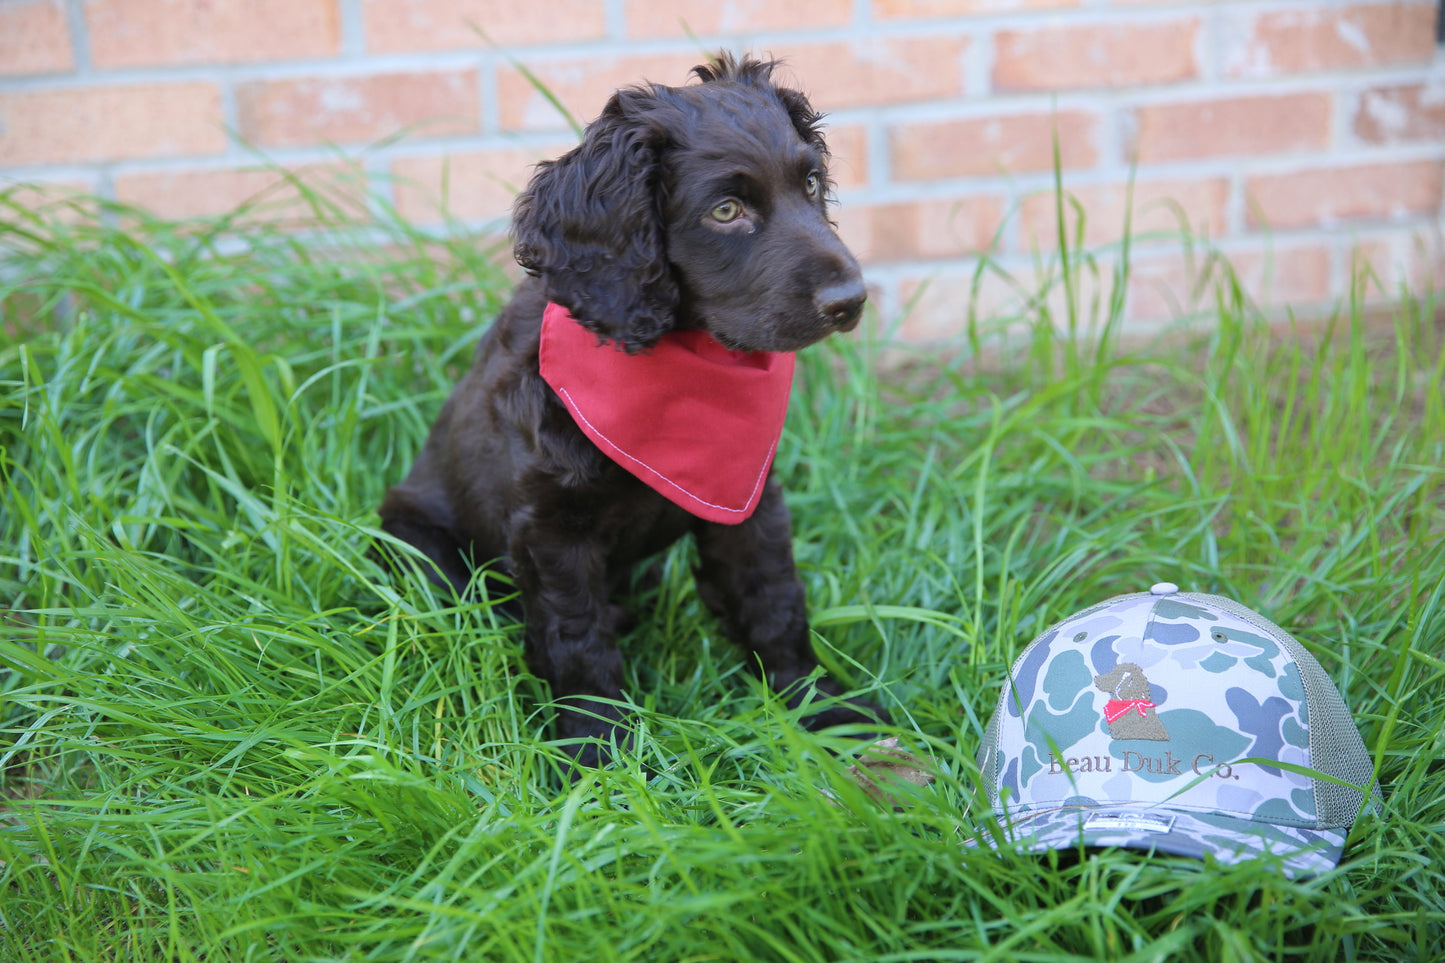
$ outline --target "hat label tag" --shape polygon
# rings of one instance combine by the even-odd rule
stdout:
[[[1086,831],[1097,831],[1119,833],[1147,832],[1161,834],[1171,832],[1176,817],[1144,814],[1094,814],[1085,819],[1082,829]]]

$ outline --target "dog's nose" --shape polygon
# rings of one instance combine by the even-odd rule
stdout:
[[[866,288],[861,278],[856,276],[847,280],[819,289],[815,296],[815,304],[820,315],[828,320],[834,326],[844,330],[849,330],[857,323],[867,298]]]

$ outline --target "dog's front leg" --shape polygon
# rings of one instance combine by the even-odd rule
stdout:
[[[547,681],[560,708],[556,727],[561,738],[574,742],[570,747],[580,766],[595,767],[607,760],[607,746],[620,728],[621,714],[616,705],[598,699],[618,700],[622,693],[623,661],[614,638],[614,618],[606,596],[605,556],[598,546],[562,536],[545,523],[535,523],[516,530],[511,553],[525,614],[525,652],[530,671]]]
[[[739,525],[705,524],[696,533],[700,560],[696,575],[699,592],[706,605],[722,623],[727,635],[748,652],[772,689],[786,695],[790,705],[796,706],[811,694],[802,684],[819,666],[811,641],[803,585],[797,574],[792,551],[790,518],[779,486],[770,478],[755,513]],[[888,721],[882,710],[865,702],[836,705],[807,717],[806,724],[811,730],[844,723]],[[841,689],[829,678],[815,681],[816,692],[836,696]]]

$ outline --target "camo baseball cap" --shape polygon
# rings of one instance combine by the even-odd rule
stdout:
[[[975,842],[1017,845],[1031,851],[1085,847],[1131,847],[1234,863],[1256,858],[1274,859],[1289,877],[1316,875],[1338,864],[1348,831],[1360,813],[1381,803],[1370,758],[1341,694],[1315,658],[1276,624],[1226,597],[1180,592],[1172,583],[1160,583],[1147,592],[1117,597],[1077,613],[1036,638],[1014,663],[978,756],[999,826]]]

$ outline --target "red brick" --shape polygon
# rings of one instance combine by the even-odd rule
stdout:
[[[0,4],[0,75],[16,75],[64,72],[73,69],[74,62],[65,11],[61,0],[20,0]]]
[[[377,74],[250,82],[238,86],[237,97],[241,134],[250,142],[268,146],[304,145],[322,142],[357,143],[380,139],[415,127],[415,135],[444,136],[472,133],[480,128],[480,106],[477,75],[473,70]]]
[[[941,269],[937,271],[904,278],[899,287],[899,300],[907,309],[899,324],[898,333],[900,340],[915,345],[957,340],[967,332],[970,311],[987,324],[1002,325],[1006,318],[1014,321],[1009,327],[1018,327],[1020,300],[996,274],[987,271],[977,279],[972,271]]]
[[[1295,151],[1324,149],[1329,143],[1331,99],[1327,93],[1299,93],[1274,96],[1255,96],[1203,101],[1176,102],[1140,107],[1136,112],[1138,161],[1151,163],[1229,155],[1259,155]]]
[[[872,247],[873,218],[874,206],[855,200],[838,206],[830,212],[838,233],[846,245],[859,257],[866,262],[871,260],[867,253]]]
[[[962,196],[878,205],[848,204],[841,206],[839,217],[840,234],[859,258],[870,264],[975,256],[989,248],[1004,218],[1005,204],[1001,198],[990,196]]]
[[[1316,71],[1427,62],[1434,56],[1436,4],[1433,0],[1412,0],[1405,2],[1335,6],[1316,4],[1301,9],[1270,11],[1252,15],[1239,12],[1226,47],[1225,72],[1228,77],[1259,77]]]
[[[1045,9],[1074,7],[1079,5],[1080,0],[873,0],[873,11],[875,16],[883,20],[937,18],[967,16],[991,13],[1001,13]]]
[[[246,4],[210,0],[91,0],[83,5],[93,63],[103,68],[256,62],[326,56],[339,52],[340,26],[335,0],[252,0]]]
[[[1167,322],[1196,313],[1216,314],[1216,291],[1223,277],[1221,264],[1198,255],[1175,254],[1138,258],[1133,262],[1128,283],[1127,321],[1137,324]],[[1254,303],[1267,309],[1285,306],[1303,307],[1320,304],[1332,296],[1332,259],[1330,250],[1322,244],[1304,244],[1281,247],[1251,248],[1224,252],[1243,293]],[[1201,267],[1211,272],[1201,278]]]
[[[287,177],[287,172],[269,168],[221,168],[130,173],[115,177],[115,198],[165,219],[182,220],[233,212],[244,205],[251,208],[244,221],[275,223],[314,222],[315,216],[299,189]],[[288,171],[315,193],[339,205],[341,216],[353,221],[365,218],[363,170],[356,162],[307,165]]]
[[[530,0],[366,0],[362,9],[367,50],[382,52],[421,51],[506,48],[511,46],[599,39],[606,35],[605,4],[593,0],[548,0],[543,4]]]
[[[624,7],[628,36],[644,38],[729,34],[808,30],[847,25],[852,18],[853,0],[811,0],[807,3],[784,3],[773,0],[732,0],[726,3],[715,0],[626,0]]]
[[[868,157],[868,132],[864,126],[855,124],[829,124],[825,124],[824,134],[830,151],[829,173],[838,188],[848,189],[865,186],[869,178]]]
[[[570,145],[558,144],[547,148],[510,148],[485,151],[454,152],[444,156],[429,155],[399,158],[392,167],[396,180],[396,201],[399,212],[406,218],[421,221],[438,221],[442,215],[466,221],[477,222],[508,217],[516,193],[525,187],[537,161],[562,154]]]
[[[1445,241],[1438,229],[1431,226],[1422,226],[1411,230],[1401,229],[1394,233],[1402,252],[1395,264],[1391,275],[1386,275],[1386,295],[1393,299],[1398,299],[1402,284],[1414,292],[1439,291],[1445,281]]]
[[[525,65],[537,79],[565,108],[579,124],[585,125],[595,118],[616,89],[645,81],[679,86],[687,80],[690,69],[707,58],[701,53],[686,54],[606,56],[527,61]],[[513,67],[499,68],[497,82],[501,122],[504,129],[554,129],[564,126],[564,121],[549,101],[520,70]]]
[[[28,180],[22,183],[11,182],[0,174],[0,194],[4,195],[8,204],[69,224],[94,221],[100,216],[95,197],[98,185],[94,178],[82,179]]]
[[[995,42],[993,86],[1000,91],[1023,90],[1073,89],[1173,83],[1198,77],[1200,68],[1194,52],[1201,25],[1197,17],[1149,23],[1115,23],[1074,26],[1046,26],[998,32]]]
[[[1438,282],[1445,274],[1431,271],[1430,260],[1440,252],[1438,238],[1432,243],[1426,232],[1403,229],[1394,229],[1371,236],[1352,245],[1346,253],[1346,261],[1352,293],[1370,303],[1398,302],[1402,289],[1423,292],[1432,287],[1438,291]]]
[[[1371,233],[1370,237],[1357,243],[1347,252],[1351,283],[1364,298],[1373,302],[1398,302],[1402,289],[1423,293],[1428,290],[1439,291],[1441,279],[1445,279],[1445,248],[1438,234],[1428,229],[1411,229],[1402,227]]]
[[[852,107],[892,104],[961,94],[963,87],[963,56],[967,41],[957,36],[883,39],[864,45],[843,42],[789,46],[774,80],[807,93],[814,107],[825,112]],[[691,67],[707,59],[702,53],[658,55],[601,56],[560,59],[526,63],[535,78],[556,97],[579,123],[585,124],[595,117],[615,89],[645,81],[674,85],[686,84]],[[510,67],[499,70],[498,85],[502,124],[505,129],[544,129],[562,125],[555,108],[521,71]]]
[[[1190,316],[1215,304],[1213,291],[1201,279],[1201,269],[1217,272],[1217,267],[1211,259],[1202,256],[1190,257],[1181,254],[1169,253],[1134,258],[1130,266],[1127,288],[1125,316],[1128,322],[1143,326],[1158,325]]]
[[[826,112],[855,107],[883,106],[958,96],[964,93],[964,63],[969,41],[950,31],[939,31],[937,36],[892,38],[882,37],[863,43],[843,42],[789,46],[778,79],[807,93],[814,107]]]
[[[1309,304],[1324,301],[1335,293],[1332,283],[1335,277],[1331,252],[1325,243],[1304,243],[1296,245],[1270,245],[1261,249],[1233,251],[1228,254],[1228,259],[1247,294],[1263,305],[1274,306]]]
[[[1445,143],[1445,88],[1415,84],[1374,88],[1363,93],[1353,119],[1353,128],[1356,136],[1369,143],[1397,143],[1412,142]]]
[[[1120,183],[1066,189],[1064,214],[1068,243],[1073,246],[1078,235],[1079,207],[1083,212],[1083,245],[1095,247],[1122,240],[1125,229],[1125,212],[1129,212],[1131,240],[1136,243],[1188,234],[1199,237],[1217,237],[1225,231],[1230,184],[1223,178],[1198,178],[1176,181],[1137,181],[1133,186],[1130,212],[1130,186]],[[1027,197],[1020,206],[1019,220],[1024,250],[1055,249],[1058,245],[1056,196],[1052,191]]]
[[[131,85],[0,93],[0,165],[55,164],[218,154],[226,149],[220,91],[213,83]]]
[[[1049,170],[1053,164],[1053,143],[1057,134],[1062,166],[1067,169],[1093,166],[1098,158],[1099,116],[1088,111],[1063,111],[1056,114],[1011,114],[988,117],[898,125],[891,130],[889,146],[895,179],[908,181],[979,176]]]
[[[1068,324],[1070,291],[1064,284],[1057,267],[1005,260],[981,264],[977,270],[941,270],[934,274],[905,279],[900,286],[901,301],[911,307],[901,326],[900,336],[913,343],[954,339],[967,330],[972,315],[989,346],[1002,350],[1006,362],[1009,350],[1030,343],[1032,326],[1047,317],[1056,330],[1063,330]],[[1076,315],[1084,333],[1102,325],[1115,286],[1114,271],[1111,265],[1095,261],[1094,270],[1075,272],[1072,293]]]
[[[1429,160],[1293,171],[1286,173],[1250,177],[1246,183],[1250,226],[1274,229],[1333,226],[1343,221],[1386,220],[1408,216],[1438,214],[1445,177],[1445,162]]]

